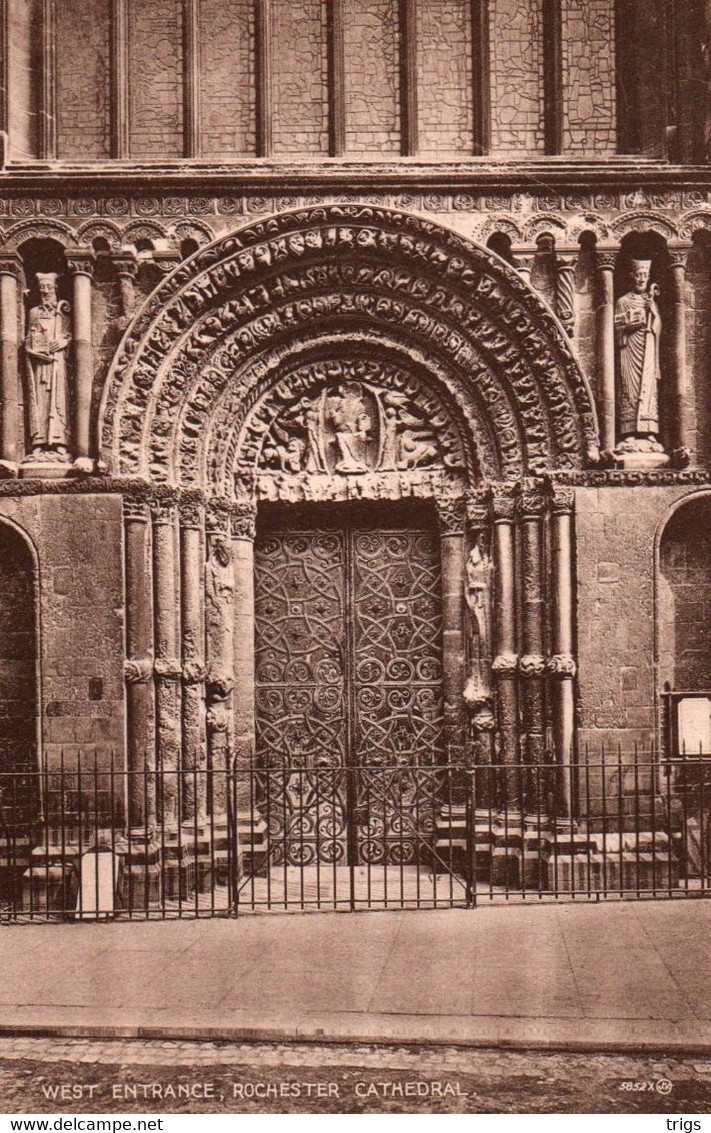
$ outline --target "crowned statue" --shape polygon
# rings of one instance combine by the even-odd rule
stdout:
[[[67,371],[67,352],[71,339],[69,305],[57,296],[57,273],[36,273],[41,303],[30,309],[25,347],[27,364],[27,396],[29,428],[33,459],[65,461],[69,459]]]
[[[662,325],[658,304],[659,288],[655,283],[649,284],[651,262],[647,260],[632,260],[630,271],[630,289],[617,301],[614,320],[617,344],[619,351],[619,394],[618,398],[620,442],[615,452],[622,455],[636,454],[644,456],[646,463],[662,463],[664,451],[659,441],[659,423],[658,390],[660,379],[660,340]]]

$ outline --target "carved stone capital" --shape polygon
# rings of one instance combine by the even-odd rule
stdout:
[[[124,522],[148,523],[150,516],[150,508],[148,502],[145,498],[132,496],[123,496],[123,512]]]
[[[494,522],[513,522],[516,515],[516,500],[512,495],[501,492],[494,492],[492,499],[492,507]]]
[[[153,666],[155,675],[162,680],[179,680],[183,672],[179,658],[167,657],[156,658]]]
[[[20,280],[22,276],[22,265],[18,256],[14,255],[0,255],[0,275],[9,275],[13,277],[17,280]]]
[[[614,272],[619,249],[615,248],[602,248],[598,247],[596,254],[596,266],[599,271],[604,272]]]
[[[133,255],[123,253],[112,256],[112,260],[117,277],[120,279],[124,278],[131,281],[135,280],[138,270],[138,263],[136,259]]]
[[[177,512],[176,499],[171,497],[161,497],[159,498],[153,498],[150,502],[150,510],[153,520],[154,525],[169,525],[173,523]]]
[[[222,501],[210,500],[207,505],[205,515],[206,532],[210,535],[219,535],[227,537],[229,535],[230,523],[230,513],[232,505]]]
[[[183,684],[188,685],[197,685],[203,683],[206,677],[206,671],[205,664],[199,659],[192,659],[184,662],[182,669],[182,674]]]
[[[573,513],[575,502],[575,490],[565,485],[555,484],[554,483],[551,496],[551,511],[553,515],[562,515]]]
[[[547,662],[547,670],[550,676],[575,678],[577,671],[577,667],[576,662],[573,656],[568,654],[557,654],[550,657]]]
[[[150,681],[153,673],[153,662],[152,658],[133,658],[124,660],[124,678],[127,684],[146,683]]]
[[[197,529],[201,528],[204,514],[204,505],[202,499],[185,496],[180,499],[179,508],[180,523],[181,527]]]
[[[514,653],[502,653],[495,657],[492,663],[492,672],[501,677],[509,677],[514,676],[518,673],[519,659],[518,655]]]
[[[676,274],[676,270],[684,271],[686,267],[689,253],[693,246],[691,244],[682,246],[668,245],[667,248],[669,269]]]
[[[543,487],[537,484],[529,485],[524,481],[517,503],[518,519],[524,522],[537,520],[544,514],[546,506],[546,499]]]
[[[436,500],[436,507],[441,534],[445,536],[463,534],[467,523],[467,508],[465,499],[461,497],[455,498],[440,498]]]
[[[520,657],[519,662],[519,670],[523,677],[540,677],[545,675],[546,669],[546,660],[542,655],[536,654],[525,654]]]
[[[70,254],[67,258],[67,269],[71,275],[84,275],[91,278],[94,272],[95,260],[93,252],[85,252]]]
[[[467,495],[465,504],[466,508],[466,521],[467,527],[470,532],[476,531],[488,525],[490,518],[490,508],[488,494],[484,492],[472,492]]]
[[[249,502],[233,504],[230,510],[230,521],[232,537],[236,539],[254,540],[256,536],[256,504]]]

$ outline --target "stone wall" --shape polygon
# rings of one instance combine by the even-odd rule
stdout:
[[[58,44],[63,45],[57,54],[57,152],[59,157],[76,158],[101,158],[109,155],[109,4],[106,0],[63,0],[56,7]]]
[[[208,157],[232,157],[253,154],[255,149],[254,64],[254,6],[251,0],[202,0],[200,7],[200,37],[203,45],[200,81],[202,142],[203,153]]]
[[[124,734],[123,688],[123,653],[122,506],[118,496],[78,495],[47,495],[0,499],[0,517],[6,516],[26,532],[36,549],[39,562],[40,591],[41,711],[43,747],[54,764],[62,750],[69,761],[81,750],[92,757],[95,749],[106,758],[113,749],[119,766],[123,758]]]
[[[438,2],[421,5],[418,10],[418,77],[419,150],[423,155],[442,156],[471,154],[473,133],[472,106],[472,41],[470,15],[471,6],[468,0],[438,0]]]
[[[347,150],[368,155],[398,154],[400,148],[399,115],[398,38],[398,6],[395,0],[363,0],[362,4],[344,4],[346,138]]]
[[[132,156],[158,156],[166,158],[180,156],[183,148],[182,123],[182,0],[150,0],[150,3],[130,4],[129,58],[130,80],[130,149]]]
[[[491,49],[491,65],[492,151],[519,155],[544,152],[543,122],[543,65],[541,0],[492,0],[490,7]]]
[[[689,491],[681,487],[626,487],[581,488],[576,491],[576,549],[579,693],[579,742],[582,750],[588,744],[591,753],[597,753],[603,744],[616,751],[618,743],[627,751],[637,744],[648,749],[655,738],[655,538],[673,503]]]
[[[300,4],[278,4],[273,7],[272,22],[273,98],[273,150],[275,154],[288,153],[328,154],[328,117],[326,15],[326,0],[301,0]]]
[[[614,153],[616,148],[615,92],[615,57],[614,0],[564,0],[562,9],[563,77],[564,99],[564,127],[563,150],[572,154],[587,153],[599,156],[604,153]]]

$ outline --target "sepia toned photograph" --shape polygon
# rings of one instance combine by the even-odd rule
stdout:
[[[0,1113],[154,1116],[123,1128],[169,1131],[173,1114],[674,1114],[676,1133],[693,1133],[711,1106],[711,3],[706,0],[0,0]]]

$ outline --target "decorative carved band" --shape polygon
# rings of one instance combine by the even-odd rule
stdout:
[[[154,664],[152,658],[133,658],[124,660],[124,678],[127,684],[148,683],[153,675],[153,668]]]
[[[501,677],[510,677],[517,675],[519,664],[519,658],[517,654],[513,653],[503,653],[495,657],[492,663],[492,672]]]
[[[573,656],[568,654],[557,654],[550,657],[547,662],[547,670],[549,674],[553,676],[568,677],[575,678],[577,671],[577,665]]]
[[[546,669],[546,660],[542,655],[536,654],[526,654],[520,657],[519,664],[519,670],[523,677],[540,677],[545,675]]]
[[[168,657],[164,657],[155,659],[154,666],[154,672],[157,677],[163,680],[178,680],[182,675],[182,667],[178,658]]]
[[[477,731],[484,732],[491,732],[496,729],[497,723],[494,713],[489,708],[484,708],[472,716],[472,725]]]
[[[470,531],[475,531],[480,529],[488,524],[490,519],[490,510],[489,495],[487,491],[469,492],[466,497],[466,518],[467,526]]]

